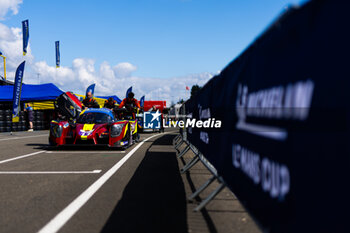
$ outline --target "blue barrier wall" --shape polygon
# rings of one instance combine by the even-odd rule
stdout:
[[[350,168],[349,139],[349,123],[350,77],[348,57],[350,45],[348,1],[310,1],[297,9],[291,9],[283,15],[264,33],[218,75],[209,81],[196,96],[187,101],[184,106],[186,113],[197,119],[208,117],[223,121],[221,129],[195,128],[186,128],[187,137],[216,168],[227,184],[264,229],[271,232],[346,232],[350,192],[347,187]]]

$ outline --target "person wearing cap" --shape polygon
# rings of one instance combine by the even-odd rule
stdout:
[[[93,93],[89,92],[86,94],[86,98],[82,101],[83,106],[86,108],[100,108],[100,107],[96,100],[94,98],[93,100],[92,94]]]
[[[139,103],[137,99],[134,98],[134,94],[135,93],[131,92],[129,94],[128,92],[128,97],[126,98],[120,103],[119,108],[125,107],[129,113],[131,113],[133,119],[135,119],[135,114],[134,109],[137,108],[139,110],[141,108]]]
[[[109,97],[108,100],[106,100],[104,104],[104,108],[112,109],[113,110],[116,106],[117,102],[111,97]]]

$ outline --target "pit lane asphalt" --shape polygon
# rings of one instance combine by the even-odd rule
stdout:
[[[124,151],[99,148],[65,148],[61,150],[53,150],[48,147],[48,131],[38,131],[34,132],[17,132],[12,135],[5,133],[0,133],[0,232],[37,232],[45,226],[59,213],[132,150],[137,144]],[[114,212],[117,205],[123,198],[123,192],[143,160],[148,149],[155,141],[168,134],[149,133],[141,135],[141,141],[151,136],[157,135],[142,145],[101,187],[69,220],[59,231],[64,232],[98,232],[102,231],[109,232],[103,227],[113,224],[113,220],[109,216]],[[180,224],[180,228],[176,227],[179,223],[174,222],[172,227],[162,232],[183,232],[187,229]],[[43,174],[33,174],[33,172],[44,172]],[[156,202],[161,197],[154,197]],[[57,174],[45,172],[62,172]],[[128,231],[126,227],[121,233]],[[96,173],[78,173],[81,172],[92,172]],[[64,172],[78,172],[67,174]]]

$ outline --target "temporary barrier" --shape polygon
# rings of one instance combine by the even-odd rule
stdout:
[[[266,232],[346,232],[350,192],[347,185],[350,167],[350,150],[349,115],[350,85],[348,60],[350,35],[347,30],[349,21],[349,2],[324,0],[308,2],[299,8],[292,8],[284,14],[260,37],[218,75],[213,78],[193,97],[184,104],[186,120],[221,121],[221,128],[207,128],[199,125],[190,125],[184,129],[175,142],[178,148],[196,148],[198,158],[189,163],[205,160],[217,170],[216,176],[207,181],[218,178],[231,189]],[[185,149],[178,156],[185,153]]]

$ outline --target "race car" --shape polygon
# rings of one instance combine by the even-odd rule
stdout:
[[[111,147],[118,147],[125,148],[130,146],[136,142],[139,138],[137,130],[137,120],[117,119],[112,110],[104,108],[93,108],[82,110],[82,105],[75,95],[67,91],[57,98],[55,102],[55,107],[59,115],[59,120],[52,121],[50,127],[49,143],[54,146],[69,145],[105,145]]]

